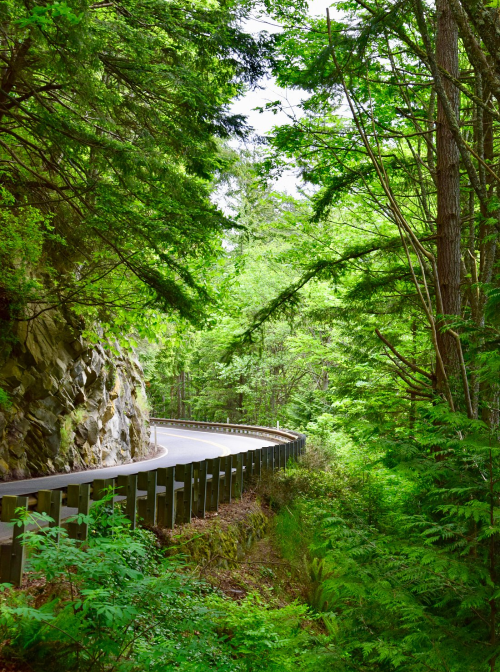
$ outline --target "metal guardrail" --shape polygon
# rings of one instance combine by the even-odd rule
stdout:
[[[220,423],[200,421],[171,419],[155,418],[150,418],[150,423],[162,426],[183,427],[194,429],[207,429],[213,431],[222,431],[228,433],[236,433],[263,436],[270,438],[275,438],[287,441],[295,440],[304,435],[294,431],[269,427],[246,425],[226,423]]]
[[[158,525],[171,530],[175,525],[190,523],[192,516],[205,517],[206,511],[217,511],[220,503],[226,503],[242,495],[254,477],[259,478],[263,472],[284,468],[290,459],[294,461],[304,452],[306,439],[304,435],[292,431],[265,427],[156,418],[151,418],[150,422],[162,426],[170,426],[263,436],[280,440],[278,444],[187,464],[154,469],[107,479],[94,479],[92,483],[74,484],[55,490],[40,490],[32,496],[3,495],[0,502],[0,520],[8,523],[16,519],[16,509],[31,510],[47,514],[53,519],[49,527],[60,527],[63,503],[83,515],[89,514],[91,502],[102,499],[107,488],[113,487],[116,494],[115,501],[124,501],[124,511],[134,530],[138,523],[149,526]],[[21,539],[28,526],[24,523],[14,527],[10,543],[0,545],[0,583],[21,584],[25,562],[25,548]],[[69,537],[84,542],[88,534],[88,524],[73,521],[66,524]]]

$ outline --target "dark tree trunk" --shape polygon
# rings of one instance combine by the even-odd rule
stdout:
[[[437,145],[437,266],[442,305],[438,310],[446,315],[460,315],[461,305],[460,291],[461,249],[459,150],[449,126],[443,104],[438,100],[436,141]],[[437,22],[436,57],[438,65],[444,68],[455,78],[459,78],[458,47],[458,30],[448,4],[447,0],[437,0]],[[451,379],[456,376],[458,365],[458,356],[456,342],[450,334],[439,332],[438,343],[446,372]],[[447,79],[443,77],[443,84],[455,114],[459,117],[459,90]],[[444,382],[442,372],[438,369],[438,387],[443,388]],[[444,321],[437,326],[442,329]]]
[[[244,408],[243,410],[244,402],[244,395],[242,391],[241,391],[238,396],[238,403],[239,409],[241,416],[243,416]],[[244,378],[243,374],[240,374],[239,380],[239,384],[242,385],[244,384]]]

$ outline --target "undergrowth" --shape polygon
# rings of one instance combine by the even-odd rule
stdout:
[[[89,517],[80,517],[80,521],[89,524],[89,541],[84,545],[68,538],[65,529],[55,528],[27,533],[25,541],[30,553],[28,586],[19,591],[7,585],[2,585],[0,624],[1,660],[27,663],[34,672],[58,669],[79,672],[137,672],[158,670],[244,672],[295,670],[313,670],[321,653],[306,626],[311,617],[307,606],[294,603],[280,609],[272,608],[256,595],[250,595],[240,602],[229,600],[207,583],[200,581],[185,560],[166,556],[158,546],[153,533],[145,530],[132,530],[119,508],[111,508],[108,497],[93,506]],[[30,516],[30,522],[36,521],[40,526],[46,516]]]
[[[461,440],[460,451],[448,455],[446,463],[437,463],[434,454],[421,450],[412,452],[403,467],[398,469],[381,453],[383,447],[378,439],[363,446],[353,446],[343,454],[312,447],[300,465],[290,463],[287,469],[261,481],[260,493],[276,512],[274,534],[280,553],[291,563],[305,588],[304,593],[312,610],[321,617],[327,634],[325,641],[330,653],[329,668],[338,672],[354,670],[389,672],[489,672],[498,647],[491,639],[489,620],[491,598],[497,590],[485,568],[488,529],[481,533],[483,512],[474,501],[472,489],[466,482],[472,459],[480,460],[475,444]],[[496,529],[492,524],[489,534],[494,534]]]

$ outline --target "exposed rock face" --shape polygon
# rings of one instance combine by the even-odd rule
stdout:
[[[0,479],[17,478],[117,464],[143,457],[149,450],[148,412],[142,371],[138,361],[127,355],[112,356],[99,345],[91,345],[57,316],[47,314],[18,334],[19,341],[6,359],[0,359],[0,386],[10,394],[13,403],[9,409],[0,409]]]

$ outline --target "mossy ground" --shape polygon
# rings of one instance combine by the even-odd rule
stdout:
[[[250,593],[257,593],[268,603],[283,605],[303,596],[303,589],[291,564],[280,555],[274,540],[274,513],[258,496],[254,489],[244,493],[241,499],[237,499],[228,504],[221,504],[217,513],[207,512],[205,519],[193,518],[191,525],[177,526],[173,530],[155,529],[161,545],[167,547],[171,554],[182,554],[195,568],[200,577],[212,584],[233,599],[240,600]]]

